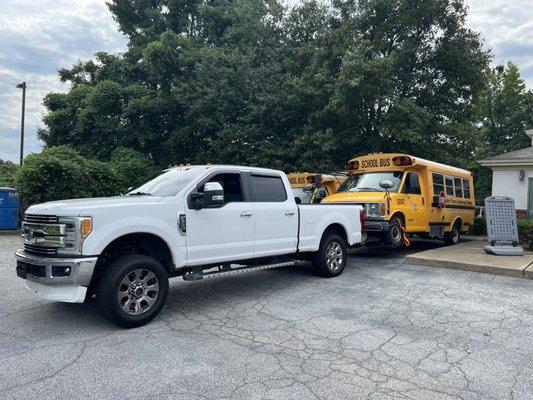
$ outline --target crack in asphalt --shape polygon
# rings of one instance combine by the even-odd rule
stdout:
[[[529,399],[533,397],[533,313],[532,282],[528,280],[406,265],[399,254],[362,249],[353,253],[342,277],[326,280],[315,277],[307,267],[286,268],[200,282],[172,281],[167,307],[156,320],[144,327],[126,331],[112,326],[99,317],[94,301],[76,306],[37,301],[21,289],[23,282],[14,276],[14,241],[0,239],[0,267],[10,283],[0,288],[4,301],[0,306],[0,372],[6,379],[0,381],[0,392],[4,398],[23,398],[40,396],[81,398],[94,397],[144,399],[327,399],[350,398],[379,399]]]

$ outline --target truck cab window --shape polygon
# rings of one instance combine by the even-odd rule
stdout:
[[[208,182],[216,182],[220,183],[224,191],[224,203],[236,202],[240,202],[244,201],[244,199],[241,181],[241,175],[237,173],[224,173],[222,174],[218,174],[210,178]],[[203,186],[199,191],[203,192]]]
[[[409,194],[415,194],[420,195],[421,193],[419,178],[419,174],[415,172],[409,172],[406,177],[405,179],[403,188],[402,193]]]
[[[280,176],[275,176],[251,175],[251,181],[256,203],[257,202],[283,202],[287,200],[287,195],[284,184]]]

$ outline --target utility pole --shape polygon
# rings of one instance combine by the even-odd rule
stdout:
[[[23,160],[24,137],[25,113],[25,108],[26,86],[26,81],[16,85],[17,88],[22,89],[22,109],[21,126],[21,130],[20,151],[20,161],[19,165],[22,166]]]

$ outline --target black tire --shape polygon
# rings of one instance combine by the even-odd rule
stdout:
[[[333,233],[328,233],[323,236],[320,245],[319,250],[312,255],[312,263],[315,273],[320,276],[328,278],[339,276],[343,271],[345,267],[347,258],[347,242],[340,236]],[[330,259],[333,253],[338,255],[335,260]]]
[[[165,304],[168,293],[168,275],[162,264],[157,260],[151,257],[143,255],[127,255],[116,260],[106,268],[100,277],[97,286],[96,298],[99,310],[106,319],[114,324],[124,328],[138,327],[146,324],[157,316]]]
[[[404,226],[400,217],[394,216],[390,221],[389,226],[390,224],[389,230],[385,234],[384,240],[384,244],[391,248],[400,248],[404,245],[403,238],[403,233],[400,226]]]
[[[444,235],[443,239],[446,245],[454,245],[459,243],[460,237],[460,225],[457,221],[452,228],[450,232],[445,232]]]

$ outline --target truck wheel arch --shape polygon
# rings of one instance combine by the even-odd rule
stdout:
[[[95,285],[104,268],[116,259],[129,254],[141,254],[150,256],[160,261],[168,272],[171,270],[174,264],[171,251],[167,243],[159,236],[152,233],[140,232],[125,234],[115,239],[108,244],[100,254],[98,258],[91,282],[91,286]]]
[[[328,225],[322,234],[321,239],[325,237],[328,233],[334,233],[338,235],[344,239],[347,244],[348,242],[348,238],[346,230],[343,225],[342,225],[338,223],[335,223]]]

